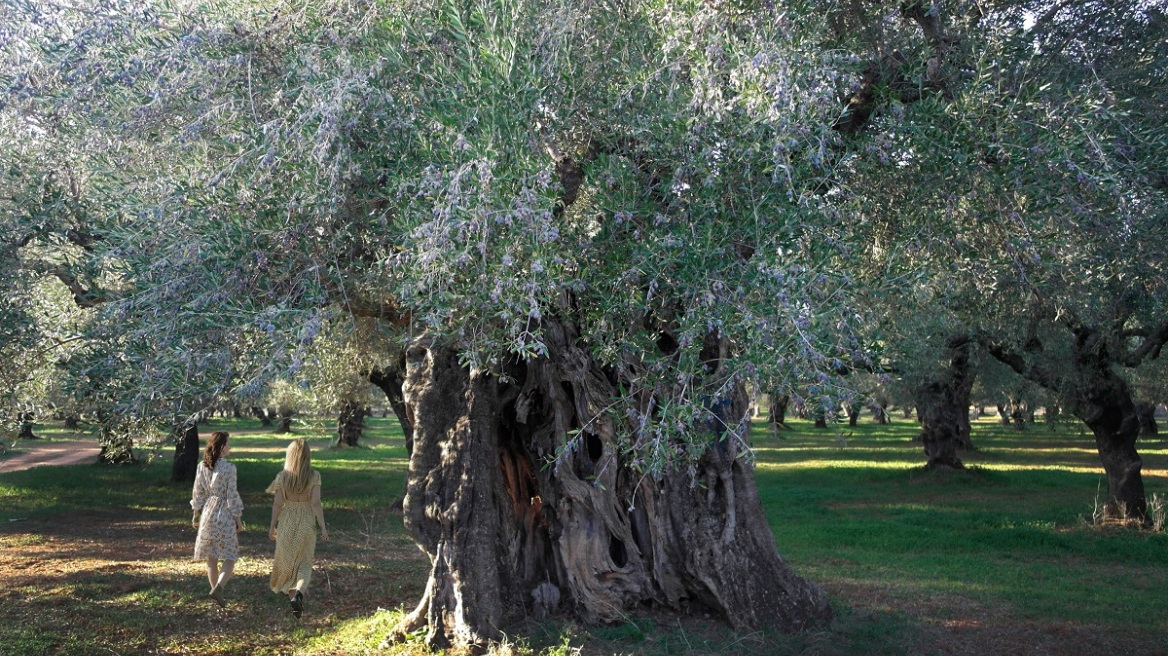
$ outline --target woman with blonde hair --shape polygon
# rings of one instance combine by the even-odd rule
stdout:
[[[239,550],[237,533],[242,530],[243,503],[237,490],[236,467],[225,459],[230,451],[229,432],[217,431],[212,434],[205,449],[203,459],[198,467],[192,493],[191,506],[193,510],[192,525],[198,529],[193,559],[206,561],[208,580],[212,587],[209,594],[220,607],[226,606],[223,594],[225,584],[232,577]]]
[[[266,491],[275,495],[269,534],[276,543],[270,586],[273,592],[288,595],[294,616],[299,618],[303,609],[303,596],[310,582],[316,539],[316,524],[320,526],[320,536],[323,541],[329,540],[320,499],[320,473],[311,468],[310,448],[304,439],[296,439],[288,446],[283,469]]]

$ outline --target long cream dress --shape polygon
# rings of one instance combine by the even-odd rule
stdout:
[[[310,582],[316,542],[316,528],[315,515],[311,501],[290,501],[285,494],[283,483],[284,474],[282,471],[268,488],[267,492],[285,496],[277,522],[276,543],[270,586],[273,592],[285,594],[292,590],[306,592]],[[309,490],[321,484],[320,474],[313,469],[312,480]]]
[[[238,560],[239,547],[235,521],[241,517],[244,506],[237,489],[237,477],[235,465],[220,458],[213,469],[209,469],[201,461],[198,467],[192,493],[191,508],[196,511],[202,510],[193,556],[193,560],[205,560],[209,558],[231,561]]]

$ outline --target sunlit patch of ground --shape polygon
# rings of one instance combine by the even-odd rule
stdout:
[[[182,521],[160,521],[129,512],[118,515],[98,512],[11,523],[0,534],[0,654],[132,653],[137,654],[291,654],[295,645],[340,623],[366,617],[381,607],[395,607],[418,600],[425,565],[416,547],[388,533],[337,530],[329,543],[320,543],[308,608],[300,622],[291,617],[286,599],[267,589],[272,547],[265,533],[250,529],[241,536],[242,556],[236,567],[237,578],[228,585],[228,608],[220,609],[206,595],[209,588],[203,563],[191,561],[194,530]]]

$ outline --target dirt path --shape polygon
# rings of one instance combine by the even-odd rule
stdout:
[[[95,463],[100,453],[100,445],[95,441],[21,441],[17,452],[0,458],[0,474],[25,470],[34,467],[46,465],[65,465]]]

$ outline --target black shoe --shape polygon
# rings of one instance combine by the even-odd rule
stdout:
[[[301,592],[297,591],[294,597],[290,600],[293,616],[300,619],[303,609],[303,596]]]
[[[209,595],[221,608],[225,608],[225,601],[222,590],[220,586],[216,585],[210,592]]]

